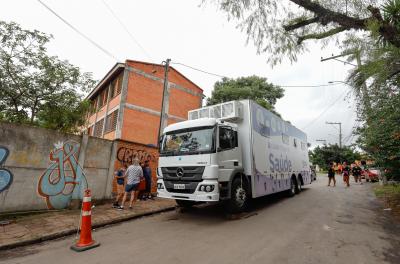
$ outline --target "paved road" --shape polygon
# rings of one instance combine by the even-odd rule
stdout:
[[[182,212],[175,211],[144,218],[102,229],[94,232],[94,237],[103,244],[98,248],[80,253],[69,250],[73,237],[0,253],[0,262],[13,263],[142,263],[286,263],[400,263],[400,227],[393,224],[388,213],[380,208],[372,193],[370,184],[358,185],[352,184],[351,188],[346,189],[340,181],[335,188],[326,186],[326,177],[320,176],[318,180],[301,193],[293,198],[286,198],[282,195],[276,195],[256,201],[251,213],[237,220],[228,220],[220,206],[213,205]]]

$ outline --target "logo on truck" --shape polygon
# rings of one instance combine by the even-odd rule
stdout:
[[[269,156],[270,166],[271,171],[273,172],[277,171],[284,172],[288,172],[292,171],[292,164],[290,160],[289,161],[286,155],[284,159],[282,155],[281,154],[280,158],[276,157],[271,153]]]
[[[179,178],[183,177],[184,173],[184,172],[183,168],[179,167],[176,172],[177,177]]]

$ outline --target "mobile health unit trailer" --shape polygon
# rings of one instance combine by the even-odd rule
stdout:
[[[245,209],[250,199],[278,192],[287,191],[290,196],[300,192],[303,185],[311,184],[311,174],[309,164],[306,134],[295,127],[251,100],[239,100],[193,110],[188,113],[189,120],[173,124],[165,128],[160,143],[160,151],[157,187],[159,197],[173,199],[181,206],[190,206],[197,202],[208,202],[225,201],[229,211],[238,212]]]

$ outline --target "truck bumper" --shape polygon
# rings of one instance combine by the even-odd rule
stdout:
[[[158,179],[157,184],[158,187],[157,192],[158,192],[157,197],[171,199],[185,200],[207,202],[215,202],[219,201],[219,188],[218,181],[214,180],[204,180],[198,184],[198,185],[194,193],[188,193],[170,192],[165,189],[165,187],[164,183],[162,179]],[[214,190],[211,192],[199,191],[199,189],[201,185],[214,185]],[[163,188],[159,188],[160,184],[162,184]]]

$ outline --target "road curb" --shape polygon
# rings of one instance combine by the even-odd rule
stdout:
[[[19,247],[31,245],[39,243],[46,241],[53,240],[75,234],[77,232],[76,228],[69,228],[56,233],[45,235],[35,238],[23,241],[13,243],[4,245],[0,245],[0,251],[11,249]],[[100,222],[92,225],[93,229],[128,221],[131,220],[160,213],[175,210],[177,206],[170,206],[165,208],[164,208],[146,212],[139,214],[135,215],[121,216],[121,217]]]

